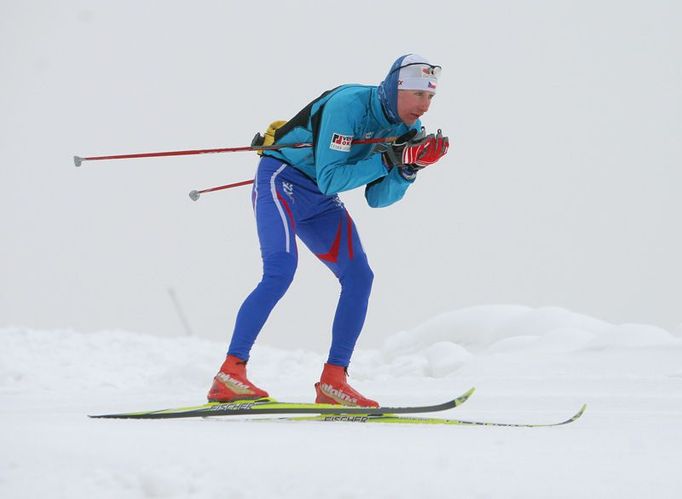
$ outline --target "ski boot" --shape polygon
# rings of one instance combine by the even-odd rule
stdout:
[[[252,384],[246,377],[246,361],[240,359],[232,355],[228,355],[214,379],[213,384],[210,389],[207,397],[209,402],[229,402],[237,400],[248,400],[269,397],[268,393]]]
[[[337,404],[337,405],[367,407],[379,407],[378,402],[366,398],[351,387],[346,381],[347,375],[347,368],[326,363],[319,382],[315,384],[316,394],[317,392],[316,403]]]

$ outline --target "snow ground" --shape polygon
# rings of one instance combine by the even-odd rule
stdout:
[[[169,339],[118,331],[84,334],[72,331],[36,331],[13,327],[0,329],[0,498],[144,498],[151,497],[240,498],[444,498],[681,498],[682,480],[679,470],[682,451],[682,339],[660,328],[643,325],[615,325],[557,308],[534,309],[520,306],[486,306],[449,312],[410,331],[395,333],[380,350],[358,351],[350,370],[354,386],[385,404],[414,404],[440,402],[475,385],[478,392],[464,405],[441,416],[512,422],[555,422],[571,415],[585,402],[589,408],[578,423],[556,428],[428,427],[342,423],[301,423],[218,418],[203,420],[138,421],[90,420],[86,414],[200,404],[223,355],[226,345],[193,338]],[[280,400],[311,401],[323,354],[258,346],[249,364],[250,377]]]

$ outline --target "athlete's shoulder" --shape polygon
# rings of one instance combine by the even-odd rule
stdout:
[[[376,86],[349,84],[338,88],[325,105],[326,117],[333,122],[360,123],[366,122],[368,118],[376,113],[376,109],[380,104]]]
[[[353,84],[347,84],[336,87],[329,97],[329,101],[333,101],[335,104],[352,103],[361,103],[366,105],[372,97],[376,94],[377,88],[376,86]]]

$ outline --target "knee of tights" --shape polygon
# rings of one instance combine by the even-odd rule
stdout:
[[[350,287],[369,290],[371,289],[374,277],[374,273],[366,261],[356,263],[347,268],[340,280],[343,287],[345,288]]]
[[[277,254],[264,260],[264,266],[262,284],[272,287],[280,288],[285,291],[291,283],[295,274],[297,265],[297,261],[295,257],[286,253],[281,254]]]

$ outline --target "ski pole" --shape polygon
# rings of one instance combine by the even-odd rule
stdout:
[[[297,148],[312,147],[311,143],[295,143],[293,144],[279,144],[268,146],[248,146],[225,148],[170,151],[153,152],[113,155],[84,157],[74,156],[74,163],[77,168],[85,161],[126,159],[175,156],[214,153],[237,152],[248,151],[273,150],[284,148]]]
[[[247,180],[245,181],[214,187],[200,190],[193,190],[189,193],[189,197],[194,201],[198,200],[201,194],[211,192],[213,192],[230,188],[246,185],[253,184],[255,180]]]
[[[214,153],[275,150],[287,148],[304,148],[313,147],[312,143],[305,143],[275,144],[267,146],[257,145],[223,148],[201,149],[171,151],[151,152],[127,154],[82,157],[80,156],[74,156],[74,163],[76,167],[80,167],[83,162],[90,161],[105,160],[126,159],[191,155]],[[395,140],[395,137],[384,137],[386,138],[364,139],[353,140],[352,144],[365,144],[391,142]]]

